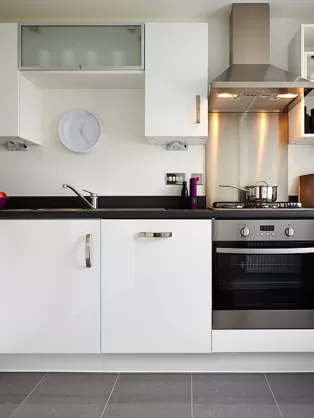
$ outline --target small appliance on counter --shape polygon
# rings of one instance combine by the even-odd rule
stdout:
[[[314,208],[314,174],[310,174],[306,175],[300,176],[300,201],[303,207],[308,208]]]

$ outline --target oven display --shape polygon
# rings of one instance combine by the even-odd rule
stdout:
[[[260,225],[260,231],[263,232],[274,232],[275,230],[275,226],[273,225]]]

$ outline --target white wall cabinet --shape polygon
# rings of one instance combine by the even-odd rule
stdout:
[[[101,275],[101,305],[102,340],[101,349],[102,353],[211,353],[211,220],[102,220],[101,225],[102,240],[101,245],[102,270]],[[149,237],[153,234],[171,233],[172,237]],[[141,236],[141,233],[149,233],[148,237]]]
[[[0,23],[0,50],[1,58],[0,81],[0,89],[1,93],[0,102],[0,112],[1,116],[0,133],[0,141],[3,142],[9,139],[13,140],[20,139],[24,140],[37,144],[41,143],[40,121],[41,119],[41,104],[42,92],[35,86],[21,75],[18,69],[18,23]]]
[[[41,89],[144,89],[144,24],[113,24],[69,25],[21,25],[20,36],[20,66],[21,74],[32,83]]]
[[[208,136],[208,23],[146,23],[145,28],[145,135],[148,141],[153,144],[166,144],[178,140],[187,144],[205,144]]]
[[[143,52],[144,40],[143,25],[108,25],[95,24],[91,25],[21,25],[20,60],[20,69],[26,70],[77,71],[106,70],[137,70],[144,69],[144,56]]]
[[[1,266],[0,283],[1,293],[0,316],[0,353],[100,353],[100,220],[30,220],[1,220],[0,261]],[[87,233],[92,235],[91,247],[92,267],[86,267],[85,249]]]

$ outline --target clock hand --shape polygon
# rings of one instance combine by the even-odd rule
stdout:
[[[84,133],[83,126],[84,128],[84,123],[83,121],[81,127],[80,132],[85,139],[88,143],[92,143],[91,142],[86,136]]]

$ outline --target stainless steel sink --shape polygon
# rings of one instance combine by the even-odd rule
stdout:
[[[90,212],[94,212],[115,211],[164,211],[167,209],[163,208],[99,208],[95,209],[83,208],[36,208],[34,209],[11,209],[9,210],[16,211],[30,211],[51,212],[67,212],[71,211],[76,212],[80,211],[86,212],[86,211]]]
[[[39,211],[50,211],[48,212],[55,211],[87,211],[90,209],[76,208],[41,208],[37,208],[35,209],[6,209],[9,211],[32,211],[30,212]]]

